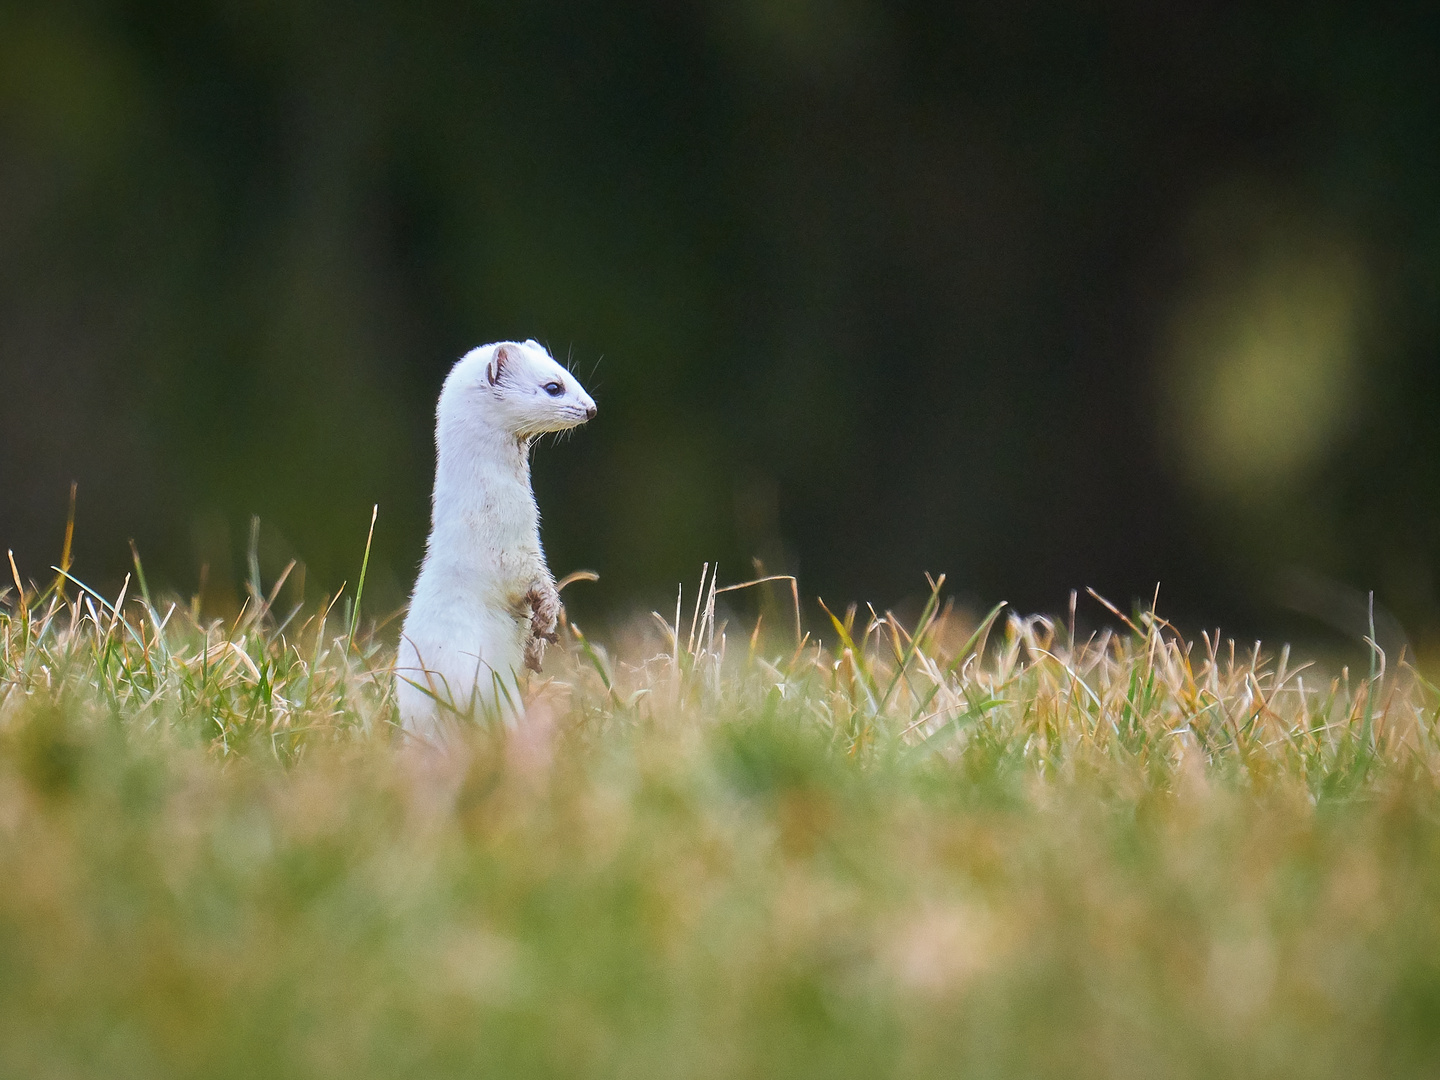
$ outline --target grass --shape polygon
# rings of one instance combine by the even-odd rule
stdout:
[[[823,643],[782,632],[732,635],[717,619],[724,592],[711,580],[625,663],[571,625],[532,689],[529,719],[518,731],[481,730],[445,757],[410,748],[395,730],[390,648],[343,603],[278,614],[254,570],[244,613],[220,623],[191,605],[154,604],[137,557],[134,587],[105,600],[65,572],[47,591],[14,585],[0,606],[0,1077],[972,1077],[1433,1076],[1440,1068],[1440,695],[1412,670],[1378,655],[1367,673],[1330,675],[1210,636],[1189,643],[1152,612],[1107,616],[1118,629],[1076,639],[1068,624],[996,611],[969,621],[935,594],[915,626],[870,611],[825,617]]]

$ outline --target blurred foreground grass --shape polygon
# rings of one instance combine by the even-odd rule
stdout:
[[[341,610],[276,617],[254,582],[246,615],[223,625],[131,594],[108,603],[74,583],[0,605],[0,1077],[409,1077],[1434,1076],[1440,1065],[1440,752],[1436,692],[1407,668],[1331,678],[1262,651],[1183,641],[1155,616],[1080,642],[1046,619],[993,616],[975,627],[933,600],[913,628],[886,617],[836,618],[820,645],[726,635],[714,622],[716,591],[666,630],[652,660],[623,664],[570,627],[518,732],[479,731],[445,756],[406,746],[394,728],[389,650]]]

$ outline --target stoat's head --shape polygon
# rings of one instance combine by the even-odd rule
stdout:
[[[464,424],[483,424],[522,439],[578,427],[596,414],[596,405],[575,376],[556,362],[542,346],[532,340],[523,343],[503,342],[482,346],[471,351],[453,367],[440,397],[439,411],[442,425],[447,415]]]

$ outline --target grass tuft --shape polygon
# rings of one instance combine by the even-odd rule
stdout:
[[[1404,663],[1336,673],[1207,634],[1192,643],[1152,610],[1116,615],[1120,629],[1077,638],[1073,623],[995,610],[971,620],[943,598],[941,578],[914,625],[871,609],[830,613],[819,641],[797,629],[747,633],[732,650],[714,570],[635,655],[619,656],[572,625],[529,690],[529,717],[515,732],[478,728],[446,757],[411,749],[396,733],[392,647],[359,625],[360,597],[279,619],[254,570],[246,609],[232,622],[202,619],[198,604],[154,603],[137,553],[134,591],[105,599],[61,566],[50,589],[6,588],[0,610],[0,1076],[534,1077],[1430,1076],[1440,1064],[1440,693]]]

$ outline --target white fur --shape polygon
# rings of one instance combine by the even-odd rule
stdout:
[[[437,464],[430,536],[403,630],[396,667],[398,704],[406,731],[439,742],[457,721],[489,715],[513,724],[521,709],[518,673],[528,655],[537,665],[545,633],[553,631],[560,604],[539,540],[539,518],[530,478],[529,449],[536,435],[577,427],[595,414],[594,402],[577,380],[534,341],[497,343],[476,348],[458,361],[445,381],[437,406]],[[557,382],[564,390],[556,397],[545,390]]]

